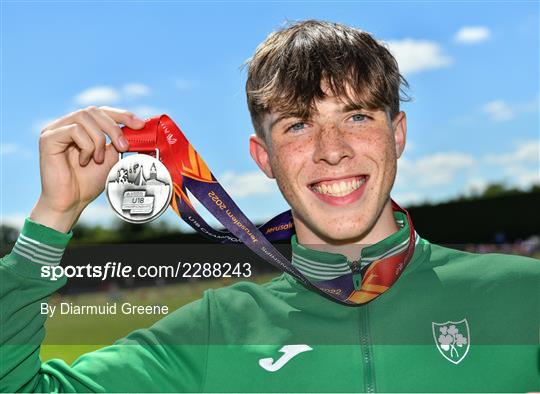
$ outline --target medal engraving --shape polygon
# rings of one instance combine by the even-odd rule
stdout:
[[[169,173],[165,166],[157,159],[151,156],[143,154],[126,156],[113,166],[106,180],[106,195],[115,213],[123,220],[133,223],[146,223],[156,219],[168,208],[172,195],[172,181]]]

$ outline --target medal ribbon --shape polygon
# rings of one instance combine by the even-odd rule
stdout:
[[[415,249],[415,234],[409,213],[392,201],[393,210],[401,211],[406,214],[410,230],[408,247],[398,254],[372,262],[362,273],[361,286],[357,289],[353,288],[352,272],[331,280],[319,281],[310,281],[280,252],[270,242],[289,238],[294,234],[291,210],[279,214],[260,227],[255,226],[244,214],[216,179],[206,164],[190,143],[177,125],[166,114],[148,119],[143,130],[135,130],[123,126],[124,137],[129,141],[129,152],[152,154],[158,149],[160,159],[170,173],[173,183],[173,192],[171,207],[191,227],[206,237],[220,243],[243,243],[259,256],[277,268],[290,274],[308,288],[344,305],[355,306],[367,303],[388,289],[399,277],[410,260]],[[228,231],[220,231],[213,228],[197,213],[186,191],[188,190]]]

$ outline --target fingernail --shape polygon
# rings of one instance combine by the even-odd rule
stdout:
[[[129,144],[125,137],[124,136],[120,136],[118,140],[119,148],[123,150],[127,150],[129,146]]]

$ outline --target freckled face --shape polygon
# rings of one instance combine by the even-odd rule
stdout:
[[[400,112],[391,125],[384,111],[368,111],[348,108],[345,104],[332,96],[316,102],[316,110],[311,119],[306,120],[274,113],[268,114],[265,124],[268,142],[264,149],[268,155],[267,164],[257,161],[267,175],[275,177],[280,190],[292,209],[297,231],[309,232],[313,241],[325,242],[354,240],[365,236],[375,224],[388,200],[396,173],[396,161],[404,148],[406,128],[404,114]]]

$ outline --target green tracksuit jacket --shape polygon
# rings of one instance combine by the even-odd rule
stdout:
[[[138,330],[110,346],[82,356],[70,366],[60,359],[42,363],[39,356],[40,344],[44,336],[44,321],[39,304],[64,284],[65,280],[52,281],[40,277],[41,264],[57,264],[70,236],[27,220],[13,252],[4,258],[0,267],[1,313],[0,387],[3,392],[21,391],[224,392],[522,392],[539,391],[539,296],[540,260],[497,254],[472,254],[441,247],[420,238],[412,260],[396,283],[380,297],[361,307],[343,306],[306,289],[287,273],[263,285],[246,282],[215,290],[207,290],[202,298],[173,312],[149,328]],[[293,238],[293,251],[297,261],[317,261],[322,272],[333,264],[342,264],[340,257],[300,247]],[[403,240],[408,230],[406,226],[374,247],[377,252],[391,249]]]

